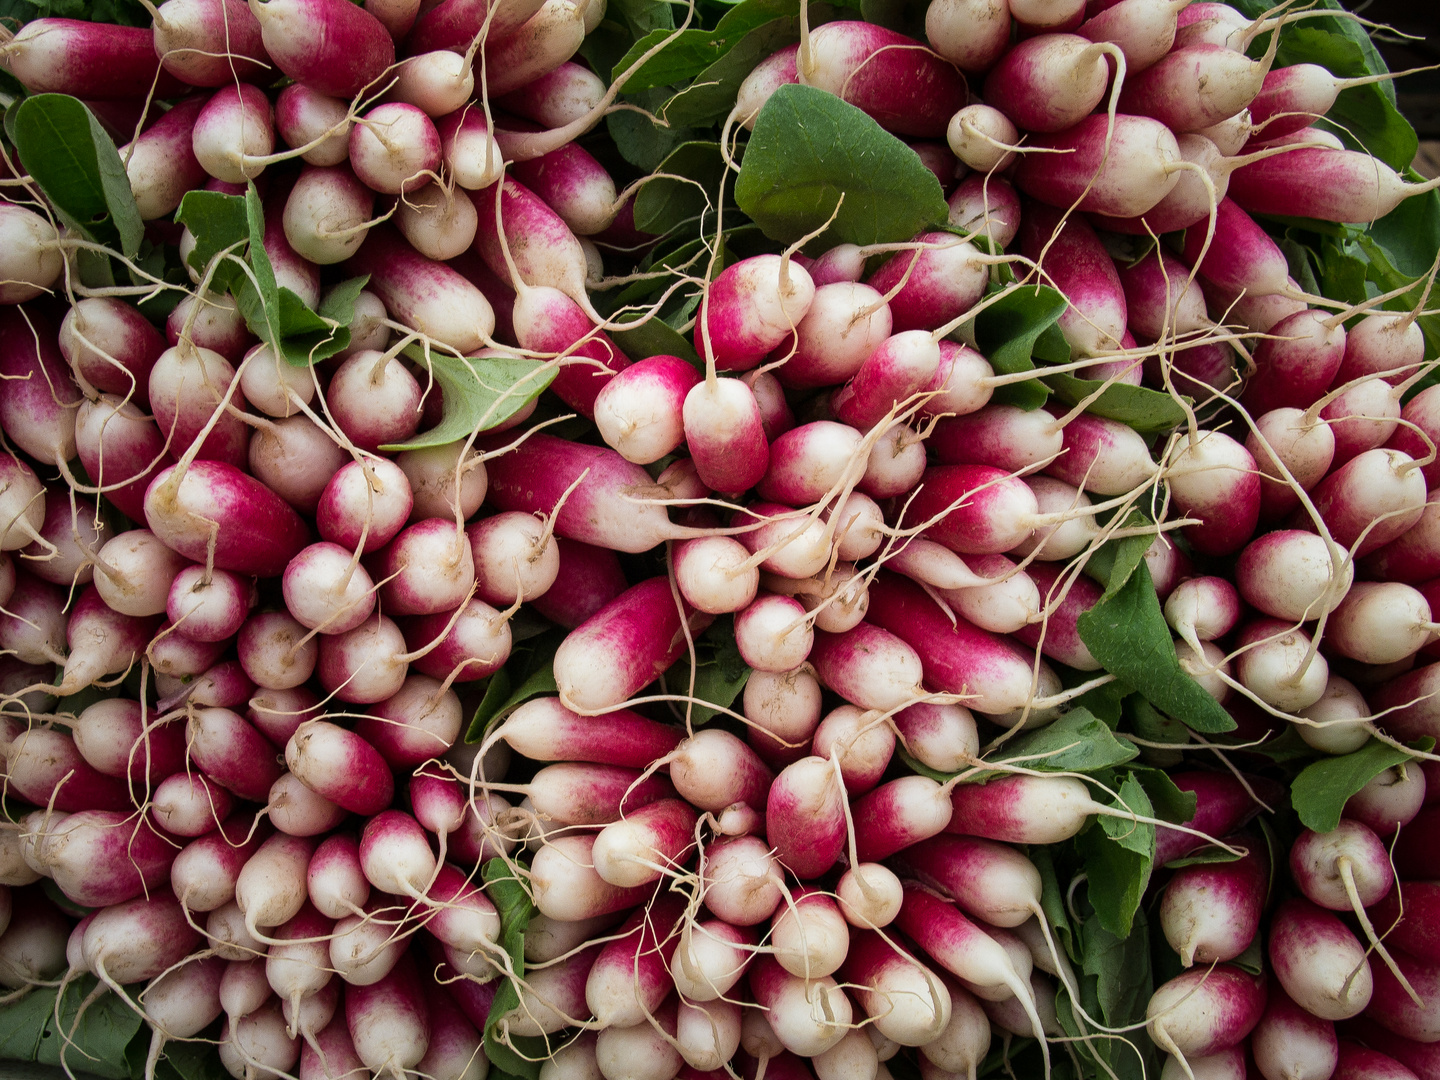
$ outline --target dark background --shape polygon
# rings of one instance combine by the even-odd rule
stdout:
[[[1373,21],[1387,24],[1404,33],[1423,37],[1424,41],[1407,41],[1380,33],[1374,35],[1375,42],[1391,69],[1397,71],[1440,63],[1440,0],[1342,0],[1348,9]],[[1422,140],[1440,140],[1440,71],[1429,71],[1396,80],[1396,88],[1399,108],[1413,124]]]

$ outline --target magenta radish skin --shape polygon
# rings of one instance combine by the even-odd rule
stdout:
[[[1313,502],[1337,543],[1352,548],[1357,558],[1379,549],[1401,535],[1421,518],[1426,497],[1426,482],[1421,470],[1415,467],[1409,455],[1394,450],[1374,449],[1362,453],[1331,473],[1313,490]]]
[[[767,829],[773,837],[778,860],[801,880],[813,879],[826,872],[839,858],[846,842],[846,825],[843,804],[846,794],[833,765],[823,757],[805,757],[782,770],[771,786],[766,802]]]
[[[1344,561],[1344,552],[1333,549],[1316,534],[1294,530],[1277,530],[1258,537],[1243,549],[1235,569],[1235,585],[1246,602],[1273,618],[1298,622],[1312,620],[1336,608],[1351,587],[1352,570]]]
[[[356,734],[324,720],[312,720],[302,724],[285,748],[285,765],[308,787],[349,811],[367,816],[378,813],[389,805],[393,796],[393,782],[388,765],[376,750]]]
[[[367,289],[379,297],[393,317],[466,354],[483,346],[495,328],[495,314],[484,294],[453,268],[418,254],[392,226],[382,225],[371,228],[359,250],[343,265],[351,275],[369,274]]]
[[[82,948],[86,965],[111,986],[154,978],[182,961],[199,940],[199,935],[190,925],[177,900],[163,895],[150,898],[139,898],[109,906],[97,913],[84,932]]]
[[[317,528],[324,540],[353,550],[361,545],[361,532],[365,532],[362,553],[371,553],[389,543],[409,518],[413,504],[413,494],[409,480],[399,466],[383,457],[345,464],[327,483],[316,509]]]
[[[809,658],[822,684],[861,708],[887,712],[905,704],[924,693],[920,686],[922,668],[920,656],[900,638],[886,630],[862,621],[852,629],[840,634],[818,632]]]
[[[1331,384],[1343,360],[1345,337],[1343,326],[1329,327],[1321,313],[1311,309],[1279,321],[1270,332],[1277,336],[1261,342],[1255,349],[1256,374],[1248,381],[1241,402],[1256,415],[1279,408],[1305,408]]]
[[[178,843],[158,830],[148,816],[138,817],[129,811],[81,810],[56,823],[45,834],[38,853],[49,876],[70,900],[87,907],[102,907],[122,903],[147,892],[153,894],[165,883],[177,854]]]
[[[1220,288],[1238,293],[1242,290],[1261,295],[1283,293],[1289,290],[1289,268],[1283,254],[1275,243],[1238,204],[1228,197],[1221,199],[1217,205],[1214,236],[1208,249],[1204,248],[1209,222],[1194,223],[1185,233],[1184,260],[1193,267],[1198,261],[1200,274]]]
[[[1177,509],[1189,516],[1199,518],[1202,524],[1186,526],[1185,534],[1195,548],[1206,554],[1227,554],[1239,549],[1252,535],[1258,522],[1260,507],[1260,480],[1254,458],[1241,444],[1221,431],[1202,432],[1197,441],[1181,441],[1165,473]]]
[[[1143,215],[1167,195],[1179,180],[1173,164],[1183,159],[1174,135],[1162,122],[1143,116],[1118,115],[1109,154],[1105,155],[1106,116],[1094,114],[1065,131],[1035,139],[1030,145],[1066,153],[1023,154],[1015,175],[1015,186],[1038,200],[1065,210],[1078,200],[1080,210],[1125,218]]]
[[[200,773],[185,774],[177,773],[161,781],[155,788],[152,799],[152,809],[159,824],[173,835],[191,837],[203,836],[218,827],[234,808],[234,800],[228,791],[209,781]]]
[[[510,272],[504,256],[505,246],[509,249],[521,282],[532,287],[550,287],[558,290],[579,304],[587,305],[585,257],[578,240],[563,219],[534,193],[513,179],[506,180],[471,194],[479,217],[475,249],[493,272],[503,280],[509,281]],[[500,234],[499,228],[504,229],[504,245]]]
[[[130,777],[160,781],[182,768],[186,752],[182,726],[173,722],[161,723],[138,702],[122,698],[101,700],[84,709],[74,720],[71,731],[75,747],[89,764],[105,775],[120,778]]]
[[[1147,1006],[1148,1030],[1157,1044],[1173,1053],[1177,1051],[1188,1058],[1206,1057],[1240,1044],[1259,1022],[1265,1007],[1265,981],[1228,964],[1211,968],[1195,968],[1158,987]]]
[[[234,377],[234,369],[222,356],[210,350],[181,346],[165,350],[156,360],[148,378],[148,394],[157,424],[168,439],[173,453],[182,454],[190,448],[225,399]],[[200,459],[222,461],[237,467],[243,466],[250,439],[247,425],[234,414],[223,415],[205,437],[196,455]],[[243,395],[230,393],[229,400],[238,407],[244,407]]]
[[[566,637],[556,654],[554,668],[561,699],[573,711],[591,715],[617,707],[668,668],[686,648],[686,635],[681,622],[688,623],[691,636],[700,633],[711,617],[689,610],[682,612],[671,592],[669,578],[653,578],[627,590]]]
[[[237,652],[244,671],[259,687],[275,690],[288,690],[299,686],[309,679],[315,668],[318,648],[313,637],[301,644],[308,636],[305,628],[286,612],[266,612],[253,615],[243,625],[237,638]]]
[[[154,26],[154,50],[166,70],[186,84],[194,86],[221,86],[236,76],[247,81],[255,81],[263,75],[265,55],[259,23],[241,0],[175,0],[160,7],[165,25]]]
[[[685,439],[701,480],[710,489],[725,492],[741,492],[753,486],[764,476],[769,463],[769,449],[758,404],[751,389],[737,378],[698,382],[686,394],[682,411]]]
[[[905,283],[889,300],[894,332],[930,330],[953,320],[974,306],[984,294],[988,271],[977,248],[949,233],[924,233],[915,239],[926,246],[915,252],[902,252],[893,257],[871,276],[867,284],[887,297],[905,278]]]
[[[1287,994],[1310,1013],[1328,1020],[1348,1019],[1364,1010],[1371,1000],[1374,986],[1371,966],[1365,956],[1364,948],[1345,924],[1335,915],[1299,898],[1293,898],[1282,904],[1273,914],[1267,944],[1271,970]],[[1353,980],[1348,976],[1358,968],[1358,974]]]
[[[787,335],[775,348],[772,359],[786,361],[777,371],[777,378],[786,387],[828,386],[845,381],[856,373],[869,353],[892,332],[892,316],[888,305],[874,288],[849,279],[823,283],[817,282],[814,297],[804,316],[797,324],[793,335]],[[811,267],[812,280],[817,268]]]
[[[1331,1080],[1418,1080],[1416,1074],[1392,1056],[1339,1039],[1337,1046],[1337,1064]]]
[[[914,40],[887,28],[861,21],[837,21],[816,29],[811,41],[812,69],[806,71],[806,82],[837,95],[868,114],[887,130],[897,135],[942,139],[951,115],[966,103],[966,79],[950,62],[916,46]]]
[[[520,292],[514,302],[513,317],[516,339],[523,347],[563,356],[567,362],[562,364],[551,389],[566,404],[588,418],[593,418],[596,397],[613,373],[628,367],[628,359],[605,333],[598,332],[591,318],[577,301],[557,287],[537,286]]]
[[[128,786],[121,777],[102,774],[83,756],[75,738],[62,732],[36,726],[19,732],[6,746],[4,752],[8,786],[26,801],[42,807],[52,806],[62,813],[91,810],[116,811],[128,809],[130,805]]]
[[[880,343],[848,383],[832,396],[831,407],[838,419],[860,430],[867,430],[880,421],[897,405],[901,405],[930,384],[938,371],[940,362],[939,348],[928,333],[918,330],[901,332]]]
[[[368,716],[360,719],[355,731],[380,752],[394,768],[412,768],[432,758],[439,758],[454,744],[459,736],[462,718],[459,699],[448,689],[441,693],[441,683],[432,677],[412,674],[408,676],[400,692],[372,707]]]
[[[588,236],[603,232],[615,215],[616,191],[614,181],[602,165],[578,144],[572,143],[533,160],[515,163],[514,176],[550,206],[578,236]]]
[[[463,53],[485,19],[490,5],[484,0],[442,0],[421,12],[405,41],[406,52],[411,55],[442,49]],[[524,0],[518,3],[498,5],[490,26],[490,40],[497,40],[518,28],[542,6],[542,0]]]
[[[969,694],[966,705],[984,713],[1003,714],[1022,707],[1030,700],[1032,659],[1012,643],[959,619],[953,624],[940,607],[914,582],[883,572],[870,588],[867,620],[901,638],[920,655],[927,687],[934,691]],[[1054,677],[1042,663],[1040,674],[1040,691],[1047,694]]]
[[[784,970],[772,956],[759,956],[747,971],[748,984],[757,1004],[769,1011],[770,1023],[782,1045],[793,1053],[805,1056],[821,1054],[841,1040],[852,1018],[852,1006],[845,994],[829,976],[813,980],[801,979]]]
[[[251,814],[241,814],[228,819],[216,830],[194,840],[179,851],[170,867],[171,890],[186,908],[195,912],[213,911],[233,901],[236,882],[244,865],[268,836],[263,828],[250,833]]]
[[[532,760],[543,761],[585,761],[642,769],[676,748],[684,737],[683,730],[651,720],[628,710],[617,710],[604,714],[603,720],[581,716],[566,709],[557,698],[545,697],[527,702],[509,715],[491,737],[504,739],[515,751]]]
[[[285,75],[325,95],[348,100],[380,77],[395,60],[395,45],[382,23],[367,11],[343,0],[253,0],[249,7],[259,21],[265,51]]]
[[[694,366],[677,357],[661,355],[648,358],[628,367],[607,382],[595,399],[595,421],[604,441],[629,461],[644,465],[656,461],[675,450],[685,439],[682,411],[688,393],[697,385],[701,378]]]
[[[382,979],[367,985],[350,984],[345,993],[345,1020],[357,1054],[367,1067],[379,1073],[390,1071],[399,1076],[418,1065],[429,1046],[430,1024],[423,988],[414,960],[407,953]]]
[[[1058,132],[1079,122],[1102,101],[1109,81],[1108,53],[1086,38],[1073,34],[1049,33],[1027,38],[1010,49],[987,75],[984,86],[985,102],[1003,113],[1019,127],[1034,132]]]
[[[603,825],[620,820],[627,814],[661,799],[674,797],[674,788],[663,775],[655,775],[642,779],[639,770],[613,766],[582,763],[561,763],[545,767],[535,774],[527,788],[535,812],[563,825]]]
[[[950,995],[936,975],[904,949],[896,946],[871,930],[862,930],[851,936],[850,948],[841,972],[846,982],[853,985],[861,1009],[873,1018],[878,1033],[903,1046],[924,1046],[939,1037],[951,1020]]]
[[[214,564],[221,569],[261,576],[277,576],[305,543],[309,529],[296,513],[262,484],[231,466],[217,461],[194,461],[182,475],[174,465],[158,473],[145,492],[145,519],[151,530],[170,547],[196,561],[205,562],[210,535],[209,521],[219,524],[215,534]]]
[[[742,260],[725,269],[712,283],[702,311],[696,339],[703,356],[712,357],[718,371],[748,371],[798,327],[813,303],[816,288],[807,271],[794,261],[770,254]]]
[[[185,85],[161,68],[150,27],[112,26],[58,17],[31,20],[13,37],[4,68],[22,82],[30,93],[59,93],[92,100],[144,100],[154,86],[156,98],[179,96]]]
[[[570,484],[581,481],[557,513],[555,530],[559,536],[620,551],[643,552],[675,533],[662,507],[647,506],[627,498],[656,497],[655,488],[647,473],[608,448],[585,446],[542,434],[530,437],[522,446],[486,464],[490,479],[489,501],[497,510],[551,513]]]
[[[927,777],[909,776],[892,781],[862,796],[852,807],[856,843],[861,861],[877,861],[943,832],[951,822],[954,809],[950,799],[939,784]]]
[[[439,680],[451,679],[456,682],[470,682],[487,677],[504,664],[510,655],[511,637],[509,626],[500,613],[482,601],[472,598],[463,605],[463,611],[451,625],[452,611],[443,611],[406,620],[404,631],[406,645],[414,651],[428,650],[425,655],[412,660],[412,666],[416,671]]]
[[[1408,197],[1429,189],[1423,184],[1407,184],[1384,163],[1358,152],[1325,148],[1298,148],[1290,152],[1243,166],[1232,174],[1229,190],[1230,197],[1252,214],[1294,214],[1336,222],[1366,223],[1386,215]]]
[[[590,853],[595,841],[592,835],[568,835],[551,840],[535,854],[531,868],[535,905],[548,918],[570,921],[624,911],[646,901],[652,891],[648,887],[624,888],[608,884],[594,871]]]
[[[1402,451],[1419,461],[1429,456],[1429,447],[1422,432],[1433,441],[1440,432],[1440,393],[1436,393],[1432,387],[1421,391],[1404,404],[1401,415],[1402,422],[1388,443],[1389,448]],[[1440,470],[1433,461],[1422,468],[1428,485],[1440,485]],[[1409,427],[1409,423],[1415,425],[1419,430]]]
[[[952,903],[921,886],[911,883],[905,886],[903,902],[895,924],[942,968],[968,982],[983,987],[999,986],[1020,987],[1020,979],[1003,947],[972,922]]]
[[[1128,323],[1126,298],[1115,263],[1092,228],[1084,219],[1073,215],[1061,226],[1061,213],[1039,202],[1026,206],[1020,230],[1021,251],[1027,259],[1039,259],[1048,244],[1047,260],[1042,264],[1047,277],[1071,304],[1058,321],[1067,341],[1084,356],[1119,348]]]
[[[1252,61],[1242,53],[1220,46],[1204,44],[1194,45],[1185,44],[1176,47],[1157,63],[1128,78],[1120,95],[1120,109],[1128,113],[1152,117],[1164,123],[1177,133],[1196,131],[1213,126],[1245,108],[1260,90],[1274,54],[1261,61]]]
[[[76,456],[76,418],[74,406],[82,397],[58,348],[54,325],[38,313],[22,315],[20,309],[8,303],[0,313],[0,377],[5,378],[7,393],[0,398],[0,422],[12,442],[38,462],[49,464]]]
[[[1160,908],[1160,922],[1167,940],[1180,956],[1184,966],[1233,960],[1247,949],[1257,932],[1268,889],[1268,876],[1255,847],[1255,840],[1247,838],[1250,854],[1235,862],[1190,866],[1179,870],[1166,886]]]
[[[370,887],[364,876],[359,860],[357,841],[352,834],[338,833],[324,839],[314,851],[307,868],[307,892],[310,902],[327,917],[339,919],[355,913],[353,909],[362,907],[368,901]]]
[[[676,984],[668,968],[682,934],[677,924],[684,913],[684,905],[678,898],[662,895],[649,905],[637,909],[615,932],[615,939],[605,943],[588,974],[585,987],[586,1002],[597,1021],[605,1026],[626,1027],[641,1023],[658,1008]]]
[[[136,395],[141,406],[147,401],[149,371],[165,348],[164,338],[133,306],[115,298],[92,297],[81,300],[70,308],[60,326],[58,342],[60,350],[78,379],[99,391],[121,397]]]
[[[227,709],[211,708],[194,711],[186,726],[191,759],[213,780],[240,797],[251,801],[266,802],[271,787],[282,772],[277,760],[276,748],[239,715]]]
[[[818,500],[838,484],[861,442],[861,433],[849,425],[832,421],[818,421],[793,428],[776,439],[769,449],[768,469],[756,487],[757,494],[768,501],[797,506],[806,506]]]
[[[1177,4],[1164,0],[1122,0],[1089,17],[1074,32],[1095,42],[1106,41],[1116,44],[1125,55],[1128,73],[1137,73],[1152,65],[1169,52],[1175,40],[1177,25]]]
[[[556,538],[561,557],[557,580],[548,591],[534,601],[537,611],[570,630],[579,625],[621,593],[628,586],[613,550],[561,536]]]

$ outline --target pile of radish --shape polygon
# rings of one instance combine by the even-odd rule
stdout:
[[[104,9],[125,25],[43,16],[0,34],[0,777],[0,1054],[123,1079],[390,1080],[972,1080],[984,1076],[1186,1080],[1440,1080],[1440,884],[1429,829],[1440,825],[1440,323],[1430,309],[1440,197],[1403,168],[1415,146],[1361,20],[1329,8],[1157,0],[930,0],[928,6],[633,0],[124,0]]]

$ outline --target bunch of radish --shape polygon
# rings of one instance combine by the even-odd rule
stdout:
[[[796,20],[794,45],[757,49],[721,129],[727,161],[793,83],[828,92],[907,142],[946,195],[949,219],[899,243],[836,243],[824,230],[738,258],[710,234],[697,262],[638,261],[664,241],[636,227],[635,184],[600,134],[628,79],[709,31],[641,31],[613,81],[584,62],[608,13],[600,0],[166,0],[139,29],[45,17],[13,29],[0,64],[30,94],[78,97],[120,167],[88,222],[8,143],[0,220],[0,758],[0,982],[16,1001],[85,980],[87,1003],[113,994],[145,1019],[145,1080],[179,1040],[207,1041],[240,1080],[469,1079],[528,1070],[527,1080],[906,1080],[1030,1071],[1112,1076],[1126,1045],[1170,1080],[1440,1078],[1440,899],[1427,834],[1440,802],[1440,619],[1440,406],[1423,284],[1344,304],[1303,288],[1275,236],[1275,216],[1363,225],[1428,192],[1319,125],[1341,92],[1376,80],[1275,62],[1283,32],[1316,14],[1173,0],[930,0],[922,40],[858,19]],[[1127,730],[1108,738],[1161,767],[1191,815],[1133,807],[1100,777],[1009,750],[1117,688],[1091,633],[1118,588],[1107,558],[1138,535],[1145,608],[1170,626],[1160,651],[1239,723],[1237,740]],[[1055,878],[1053,850],[1145,835],[1145,883],[1167,970],[1134,1023],[1115,1024],[1069,938],[1098,882]],[[1039,286],[1058,291],[1065,362],[1019,371],[984,351],[983,314]],[[1326,830],[1301,829],[1275,778],[1361,758],[1377,761]],[[1126,424],[1112,394],[1170,404],[1184,418],[1159,434]],[[657,277],[666,289],[639,323],[617,320],[612,290]],[[157,261],[94,242],[107,217],[140,222]],[[1075,405],[1009,393],[1052,375],[1080,380]],[[219,243],[197,204],[246,219],[244,239]],[[305,351],[283,325],[324,325]]]

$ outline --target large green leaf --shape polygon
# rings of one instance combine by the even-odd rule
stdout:
[[[423,366],[428,365],[443,393],[443,415],[441,423],[401,443],[380,447],[387,452],[442,446],[470,437],[473,433],[494,428],[513,416],[542,393],[558,374],[558,368],[533,359],[514,357],[460,358],[431,352],[428,357],[416,346],[406,348],[406,354]]]
[[[1385,770],[1409,762],[1412,769],[1420,767],[1412,755],[1373,738],[1359,749],[1348,754],[1325,758],[1309,765],[1294,779],[1291,790],[1291,801],[1303,825],[1317,832],[1330,832],[1338,825],[1345,803],[1367,783]],[[1417,749],[1428,750],[1431,746],[1419,743]]]
[[[1117,938],[1127,937],[1149,881],[1155,850],[1155,826],[1119,816],[1099,815],[1076,840],[1077,847],[1083,856],[1088,877],[1088,895],[1102,926]],[[1153,807],[1143,785],[1132,775],[1127,775],[1119,789],[1119,799],[1110,804],[1113,808],[1142,817],[1153,817]]]
[[[15,108],[11,129],[22,164],[69,226],[95,242],[114,247],[129,258],[137,255],[145,229],[115,144],[87,106],[69,95],[46,93],[26,98]]]
[[[1056,290],[1047,286],[1025,286],[1012,289],[992,301],[974,318],[974,337],[978,348],[986,357],[997,374],[1008,375],[1035,370],[1033,356],[1044,337],[1068,307],[1068,301]],[[995,400],[1029,410],[1040,407],[1050,394],[1047,386],[1037,378],[997,388]]]
[[[250,236],[245,197],[202,190],[186,192],[176,213],[176,220],[185,225],[195,239],[195,246],[186,260],[191,269],[202,274],[211,260],[222,251],[232,248],[237,256],[243,255]],[[240,267],[228,260],[216,268],[212,278],[211,289],[216,292],[225,291],[240,273]]]
[[[835,218],[825,235],[826,244],[849,242],[862,245],[906,241],[926,227],[946,221],[948,211],[939,182],[914,151],[855,107],[820,89],[799,85],[780,86],[760,112],[748,145],[734,192],[739,206],[773,239],[790,244]]]
[[[1078,617],[1078,628],[1083,641],[1104,668],[1135,689],[1161,711],[1183,722],[1196,731],[1210,733],[1232,730],[1236,723],[1217,701],[1181,669],[1170,629],[1164,618],[1147,565],[1141,559],[1123,585]]]

